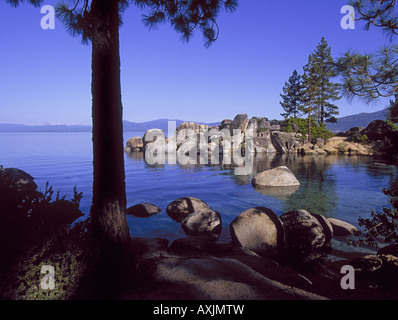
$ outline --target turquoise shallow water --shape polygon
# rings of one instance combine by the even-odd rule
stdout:
[[[251,207],[264,206],[273,210],[279,215],[289,210],[304,209],[330,217],[341,219],[356,225],[359,216],[368,217],[372,208],[378,210],[387,204],[387,199],[381,191],[382,187],[387,187],[397,178],[397,169],[393,166],[381,164],[379,160],[368,157],[328,156],[290,156],[268,155],[254,157],[254,169],[251,175],[245,176],[234,175],[234,171],[230,166],[212,165],[163,165],[151,166],[146,163],[142,153],[125,153],[126,187],[128,206],[143,202],[151,202],[163,209],[159,214],[145,219],[128,216],[131,235],[139,237],[162,237],[173,240],[184,236],[182,228],[167,216],[165,209],[172,200],[186,196],[192,196],[202,199],[222,215],[223,229],[220,241],[229,241],[229,223],[241,212]],[[0,165],[19,168],[31,174],[42,190],[48,180],[55,190],[72,198],[74,185],[83,195],[81,210],[88,215],[91,203],[92,173],[92,158],[91,135],[87,133],[0,133]],[[256,190],[251,184],[251,179],[255,173],[278,166],[284,165],[290,168],[301,183],[298,189],[282,193],[271,190]],[[133,136],[142,136],[142,133],[130,133],[125,133],[125,140]]]

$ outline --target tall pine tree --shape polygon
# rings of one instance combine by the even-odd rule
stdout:
[[[313,60],[319,79],[319,85],[318,89],[315,93],[316,98],[314,102],[317,107],[317,120],[319,124],[323,124],[326,121],[334,122],[335,118],[334,116],[339,114],[337,106],[331,102],[341,99],[339,95],[340,88],[340,84],[332,82],[332,78],[336,76],[334,68],[334,61],[331,55],[331,49],[324,37],[322,37],[321,41],[316,48],[313,55]]]
[[[284,99],[280,103],[285,112],[280,114],[285,118],[292,116],[295,118],[301,116],[302,100],[303,89],[304,87],[302,81],[302,76],[296,71],[298,70],[294,70],[292,75],[289,78],[288,82],[285,82],[283,89],[283,94],[279,95]]]
[[[302,110],[303,114],[308,115],[309,130],[308,135],[311,142],[311,123],[312,119],[316,119],[319,124],[323,125],[325,121],[335,122],[336,120],[334,116],[338,114],[338,107],[331,102],[341,99],[339,95],[340,85],[331,81],[332,78],[336,76],[334,69],[334,61],[331,55],[331,50],[326,40],[323,37],[321,41],[317,46],[314,52],[309,55],[308,62],[304,67],[303,84],[303,103]]]
[[[314,114],[315,106],[316,94],[318,90],[320,81],[319,77],[317,73],[317,68],[314,62],[314,55],[315,54],[311,53],[308,59],[308,63],[304,66],[303,85],[304,88],[302,96],[303,106],[302,104],[301,110],[303,114],[308,115],[308,140],[311,141],[311,125]]]

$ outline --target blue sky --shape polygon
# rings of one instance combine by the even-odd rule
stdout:
[[[141,17],[143,11],[132,5],[124,14],[124,23],[120,32],[121,74],[124,119],[136,122],[165,118],[207,122],[214,122],[233,117],[238,113],[280,119],[283,111],[279,103],[283,85],[295,68],[300,74],[310,54],[324,36],[332,49],[332,56],[337,57],[350,49],[356,49],[360,52],[373,52],[388,41],[379,30],[363,31],[361,23],[356,23],[356,30],[343,30],[339,24],[343,16],[339,9],[349,1],[331,0],[286,0],[282,1],[260,0],[240,0],[238,9],[233,14],[221,13],[217,21],[220,27],[220,36],[216,43],[206,50],[201,33],[196,32],[189,43],[180,42],[180,36],[167,24],[160,25],[159,29],[150,31],[143,25]],[[42,30],[39,23],[43,16],[38,8],[25,4],[15,9],[0,0],[0,123],[42,124],[47,123],[68,123],[91,124],[91,50],[89,45],[82,45],[79,38],[69,36],[60,21],[55,21],[55,30]],[[351,104],[344,98],[337,102],[342,116],[363,112],[374,112],[384,108],[389,104],[387,99],[371,105],[366,105],[356,98]],[[58,1],[50,0],[43,4],[55,5]]]

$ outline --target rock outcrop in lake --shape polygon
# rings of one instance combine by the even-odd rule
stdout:
[[[343,154],[352,155],[372,155],[378,152],[382,143],[380,136],[384,134],[391,135],[388,131],[388,125],[383,121],[374,121],[366,128],[352,128],[347,133],[324,140],[320,138],[309,141],[307,136],[299,133],[297,124],[293,123],[293,132],[282,132],[277,120],[269,122],[266,118],[248,118],[247,114],[237,114],[233,119],[223,119],[218,127],[192,122],[182,122],[168,138],[161,129],[151,129],[146,131],[143,137],[133,137],[126,142],[125,152],[146,151],[149,146],[156,147],[161,152],[179,151],[184,154],[199,154],[203,149],[211,153],[227,154],[239,150],[245,153],[261,154],[266,153],[313,155]],[[366,143],[367,133],[371,140]],[[248,136],[249,132],[253,135]]]

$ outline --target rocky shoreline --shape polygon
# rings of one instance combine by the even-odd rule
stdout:
[[[217,243],[222,224],[221,216],[202,200],[192,197],[184,197],[172,201],[167,207],[166,211],[170,218],[179,223],[186,234],[186,238],[177,239],[170,243],[168,239],[154,238],[132,238],[133,249],[136,259],[137,277],[145,280],[145,286],[140,293],[127,293],[126,299],[207,299],[322,299],[368,299],[397,298],[395,290],[384,291],[383,281],[396,281],[398,270],[398,250],[394,245],[383,248],[373,254],[361,251],[345,252],[333,247],[333,238],[343,241],[358,229],[354,226],[338,219],[328,218],[302,210],[298,210],[287,212],[278,217],[271,209],[262,207],[249,208],[236,217],[229,226],[232,240],[230,243]],[[341,268],[345,265],[353,266],[355,273],[355,290],[344,290],[341,285],[342,277]],[[147,216],[152,216],[154,211],[161,212],[160,207],[153,211],[154,205],[144,204],[149,208]],[[142,211],[138,216],[143,218]],[[129,213],[134,215],[133,209]],[[379,281],[375,288],[375,282]]]
[[[237,216],[229,226],[232,242],[225,244],[217,243],[222,226],[221,215],[201,200],[189,196],[174,200],[168,205],[166,212],[175,221],[180,224],[187,237],[170,242],[166,239],[133,238],[139,273],[159,291],[143,291],[128,298],[200,299],[393,299],[398,297],[398,293],[391,284],[398,284],[398,251],[391,245],[379,250],[343,250],[333,245],[339,240],[342,244],[357,231],[356,227],[346,222],[297,209],[278,216],[269,208],[259,207],[249,208]],[[346,132],[325,140],[318,138],[309,141],[307,136],[298,132],[298,127],[293,125],[293,132],[282,132],[280,124],[257,118],[248,119],[247,114],[239,114],[232,120],[224,119],[219,126],[210,127],[192,122],[184,122],[166,136],[161,129],[148,129],[143,137],[133,137],[127,141],[125,152],[155,152],[167,154],[175,151],[195,157],[204,150],[210,154],[229,155],[235,153],[248,156],[259,154],[290,154],[320,156],[337,155],[349,155],[366,156],[379,155],[383,145],[383,135],[384,121],[375,120],[366,128],[353,128]],[[254,188],[290,188],[297,189],[300,184],[288,167],[279,167],[257,173],[252,180]],[[341,284],[343,266],[352,266],[355,273],[355,290],[344,290]],[[150,204],[140,204],[149,208],[147,215],[157,214],[162,209]],[[132,209],[128,213],[135,215]],[[143,217],[142,211],[137,216]]]

